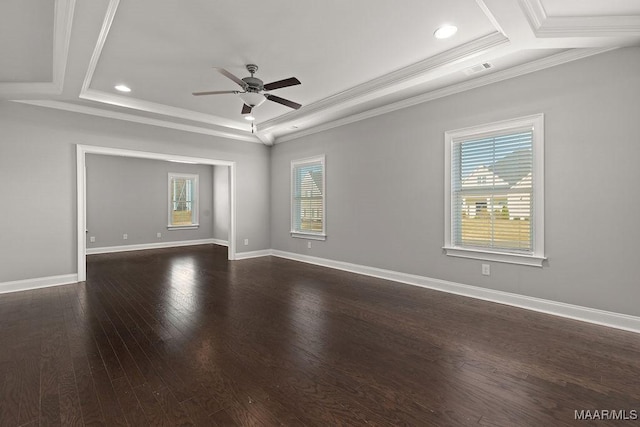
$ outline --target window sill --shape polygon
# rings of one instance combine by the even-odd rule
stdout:
[[[326,239],[326,234],[312,233],[299,232],[295,231],[291,231],[291,237],[298,238],[325,241]]]
[[[454,247],[443,247],[447,255],[457,257],[490,261],[514,264],[538,267],[542,267],[543,261],[548,258],[535,255],[527,255],[504,252],[493,252],[466,248]]]
[[[169,230],[192,230],[197,229],[199,228],[199,224],[191,224],[193,225],[178,226],[172,225],[168,225],[167,228]]]

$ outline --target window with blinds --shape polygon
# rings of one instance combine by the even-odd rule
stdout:
[[[459,131],[447,132],[446,136],[448,164],[447,194],[448,220],[444,247],[449,255],[489,259],[483,253],[502,254],[494,260],[538,265],[544,257],[543,250],[542,170],[542,116],[538,115]]]
[[[168,186],[169,206],[168,223],[168,227],[172,228],[191,227],[198,227],[198,210],[197,206],[198,200],[198,175],[169,173]]]
[[[291,165],[292,175],[292,200],[291,233],[293,237],[315,238],[324,240],[326,236],[325,231],[325,174],[324,170],[325,162],[324,156],[294,161]]]

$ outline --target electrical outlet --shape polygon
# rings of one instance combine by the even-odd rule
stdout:
[[[490,274],[490,264],[482,264],[482,275],[489,276]]]
[[[247,246],[249,245],[249,239],[244,239],[244,245]]]
[[[161,238],[162,236],[161,232],[158,232],[156,236],[157,238]]]
[[[309,241],[307,244],[307,247],[310,249],[312,246],[312,242]]]
[[[128,234],[124,233],[126,234],[123,234],[123,240],[127,240],[128,238]]]
[[[95,236],[90,236],[90,241],[91,243],[95,243],[96,239]]]

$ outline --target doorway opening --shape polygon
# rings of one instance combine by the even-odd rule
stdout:
[[[236,257],[236,193],[235,162],[207,158],[191,157],[177,155],[93,146],[79,144],[76,149],[77,153],[77,245],[78,281],[86,281],[87,231],[87,191],[86,154],[94,154],[165,161],[173,162],[215,166],[228,166],[228,243],[227,258],[234,261]]]

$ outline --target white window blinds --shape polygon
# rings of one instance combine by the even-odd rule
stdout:
[[[198,175],[182,174],[169,173],[169,194],[169,204],[168,227],[192,227],[198,225],[198,209],[197,204],[198,200]]]
[[[533,129],[527,128],[510,130],[506,133],[489,134],[485,136],[454,140],[451,149],[451,182],[452,242],[455,246],[532,254],[533,250],[533,204],[535,203],[533,191]]]
[[[304,235],[310,235],[325,236],[325,187],[324,164],[324,156],[314,158],[296,161],[292,162],[292,220],[291,231],[295,238],[296,234]]]

